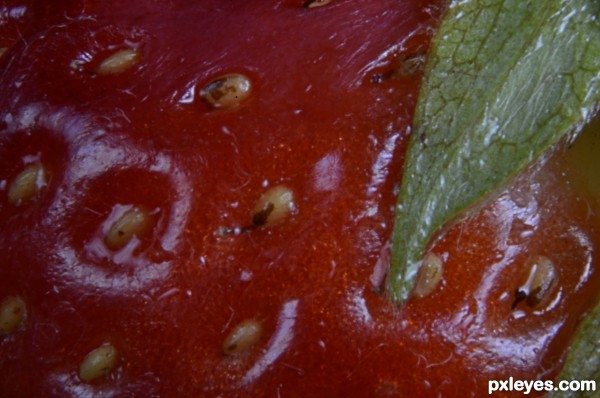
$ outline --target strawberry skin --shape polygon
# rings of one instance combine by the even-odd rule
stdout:
[[[55,8],[35,2],[2,1],[0,77],[0,248],[0,301],[12,298],[8,320],[16,325],[0,336],[0,395],[10,397],[340,397],[479,396],[486,392],[488,379],[553,377],[579,314],[587,309],[586,298],[600,282],[594,273],[582,288],[578,278],[597,239],[576,194],[560,177],[560,158],[528,176],[542,187],[530,192],[525,178],[470,220],[451,229],[432,249],[444,260],[444,277],[437,289],[396,309],[382,291],[397,189],[423,66],[421,62],[442,11],[442,2],[397,0],[313,1],[138,1],[68,1]],[[525,265],[533,252],[551,256],[550,247],[562,253],[555,261],[563,300],[541,315],[513,298],[527,272]],[[515,241],[507,228],[526,212],[533,219],[525,241]],[[580,239],[560,232],[577,229]],[[514,200],[515,192],[527,192],[521,202]]]

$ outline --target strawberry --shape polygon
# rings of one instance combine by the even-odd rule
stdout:
[[[1,2],[0,148],[0,390],[5,397],[387,397],[482,396],[490,379],[548,379],[555,377],[581,314],[590,309],[589,299],[600,282],[592,266],[598,220],[589,216],[584,201],[562,172],[566,162],[559,152],[543,166],[536,166],[470,218],[453,226],[433,245],[413,297],[403,308],[392,304],[382,288],[389,261],[389,244],[397,190],[428,43],[444,8],[438,0],[389,0],[171,1],[72,1],[50,6],[33,0]]]

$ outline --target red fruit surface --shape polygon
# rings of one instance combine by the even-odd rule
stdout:
[[[487,394],[488,379],[554,379],[580,318],[592,305],[600,282],[594,263],[599,218],[590,215],[585,197],[569,182],[562,153],[552,154],[544,165],[533,167],[492,202],[452,228],[430,249],[443,260],[443,278],[431,294],[399,306],[391,303],[383,288],[396,197],[422,70],[410,63],[424,55],[443,10],[443,2],[432,0],[335,0],[316,8],[297,0],[263,1],[72,1],[66,2],[0,1],[0,68],[0,298],[21,297],[27,312],[18,329],[0,336],[0,397],[477,397]],[[556,279],[546,300],[532,307],[514,297],[530,274],[529,263],[536,256],[548,257],[556,267]],[[234,73],[246,76],[252,84],[248,97],[231,107],[214,107],[202,98],[202,89],[217,78]],[[133,206],[151,213],[150,225],[123,248],[108,247],[106,236],[114,220]],[[251,227],[260,196],[279,185],[292,191],[295,207],[277,223]],[[12,204],[8,193],[18,175],[30,164],[43,164],[47,181],[33,197]],[[90,351],[108,343],[118,351],[117,364],[104,375],[88,381],[80,377],[80,366]],[[97,73],[103,60],[123,49],[135,49],[138,61],[116,74]],[[261,330],[228,352],[228,337],[249,320]]]

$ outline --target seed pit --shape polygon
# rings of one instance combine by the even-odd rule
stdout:
[[[413,295],[420,298],[426,297],[433,292],[441,280],[443,272],[443,264],[440,257],[432,253],[428,253],[424,258],[421,266],[418,272],[415,285],[413,291]]]
[[[215,108],[228,108],[237,106],[247,99],[251,91],[252,87],[249,78],[241,74],[227,74],[212,81],[199,91],[199,95],[210,105]]]
[[[154,217],[144,206],[135,206],[123,213],[117,220],[113,222],[105,236],[105,243],[108,248],[112,250],[119,250],[128,244],[134,236],[138,238],[142,238],[148,236],[151,232],[154,226]]]
[[[122,73],[130,69],[140,61],[141,57],[141,52],[138,50],[129,48],[127,49],[119,50],[106,58],[99,64],[95,71],[99,75],[114,75]]]
[[[22,299],[18,297],[10,296],[5,299],[0,306],[0,335],[4,335],[13,333],[19,329],[23,324],[26,317],[26,306]]]
[[[12,205],[19,206],[23,204],[26,201],[36,198],[40,192],[47,184],[46,172],[43,166],[39,163],[34,163],[26,167],[20,174],[15,177],[10,186],[8,192],[8,200]]]
[[[259,199],[252,213],[253,226],[270,226],[275,225],[283,221],[296,211],[296,206],[294,200],[294,195],[292,190],[283,185],[278,185],[265,192]]]
[[[118,353],[115,347],[109,343],[105,343],[88,353],[80,365],[79,374],[80,379],[85,382],[89,382],[108,374],[113,370],[114,370],[118,362]]]
[[[224,355],[232,355],[248,351],[260,341],[263,332],[261,323],[254,319],[248,319],[243,321],[233,328],[224,340],[222,348]]]

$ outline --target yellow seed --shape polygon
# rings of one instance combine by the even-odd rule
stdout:
[[[432,253],[428,253],[424,258],[421,266],[419,270],[413,291],[413,295],[417,297],[422,298],[432,293],[441,280],[443,272],[443,265],[440,257]]]
[[[256,226],[263,226],[261,225],[271,226],[282,222],[293,213],[296,209],[293,192],[287,187],[282,185],[278,185],[270,189],[261,196],[253,210],[253,224]]]
[[[7,47],[0,47],[0,57],[1,57],[5,54],[8,49]]]
[[[531,307],[535,307],[546,299],[550,294],[553,289],[554,283],[556,279],[556,271],[553,262],[548,258],[544,256],[535,256],[530,262],[531,269],[529,278],[525,288],[527,296],[526,300],[526,304]]]
[[[129,69],[139,62],[141,55],[140,51],[133,49],[124,49],[114,53],[103,60],[97,68],[95,72],[99,75],[113,75],[122,73]]]
[[[28,200],[35,198],[46,184],[46,173],[43,166],[39,163],[35,163],[28,166],[18,175],[14,179],[11,184],[8,191],[8,202],[17,206]]]
[[[304,3],[304,7],[309,8],[315,8],[323,6],[330,4],[332,0],[309,0]]]
[[[26,308],[24,302],[18,297],[11,296],[6,298],[0,305],[0,335],[13,333],[23,324],[26,316]]]
[[[115,347],[109,343],[105,343],[87,354],[80,366],[79,372],[79,376],[82,381],[88,382],[108,374],[116,368],[118,361],[118,353]]]
[[[105,243],[107,247],[113,250],[117,250],[123,248],[134,236],[141,238],[148,235],[151,231],[154,223],[152,215],[143,207],[133,207],[122,214],[110,227],[105,237]]]
[[[241,74],[228,74],[212,81],[205,86],[199,93],[202,98],[214,108],[227,108],[236,106],[243,102],[249,95],[252,87],[249,78]]]
[[[247,351],[260,341],[262,334],[262,326],[256,319],[247,319],[242,322],[232,329],[224,341],[222,348],[225,355],[230,355]]]

